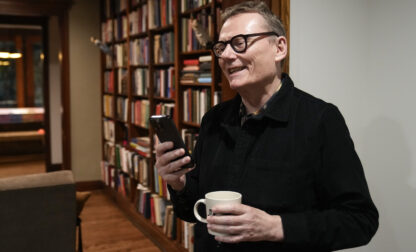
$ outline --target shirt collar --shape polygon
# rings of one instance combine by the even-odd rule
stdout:
[[[254,113],[247,114],[246,109],[240,97],[239,117],[242,125],[250,118],[266,116],[277,121],[286,121],[288,120],[290,104],[290,99],[294,86],[292,81],[288,75],[283,73],[282,76],[282,85],[280,89],[272,95],[268,101],[264,104],[262,108]]]

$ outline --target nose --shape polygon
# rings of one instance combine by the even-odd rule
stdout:
[[[222,54],[221,53],[221,58],[226,59],[232,59],[236,57],[236,54],[234,50],[232,49],[231,44],[227,44]]]

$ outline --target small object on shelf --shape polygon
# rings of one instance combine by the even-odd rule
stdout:
[[[203,47],[208,48],[211,43],[210,38],[208,34],[208,31],[199,23],[197,19],[193,19],[191,20],[192,28],[198,41]]]
[[[106,45],[100,40],[96,38],[92,37],[90,37],[90,41],[96,46],[99,47],[99,48],[102,52],[111,56],[114,56],[112,51],[111,48]]]

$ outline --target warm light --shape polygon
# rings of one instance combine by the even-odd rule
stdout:
[[[42,52],[40,55],[40,58],[43,62],[44,58],[44,54]]]
[[[8,58],[9,56],[9,52],[0,52],[0,58]]]
[[[21,58],[22,56],[22,54],[20,53],[14,53],[4,52],[0,52],[0,58],[7,59],[14,59]]]
[[[22,54],[20,53],[10,53],[9,57],[13,59],[21,58],[22,56]]]
[[[59,61],[62,62],[63,57],[62,52],[59,52],[58,57]]]
[[[10,62],[6,61],[0,61],[0,66],[9,66],[10,64]]]

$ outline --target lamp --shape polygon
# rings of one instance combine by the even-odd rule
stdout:
[[[3,59],[17,59],[22,57],[22,54],[20,53],[16,53],[4,52],[0,52],[0,58]]]

